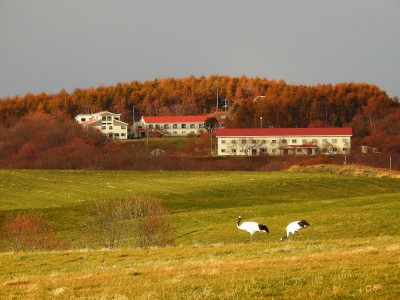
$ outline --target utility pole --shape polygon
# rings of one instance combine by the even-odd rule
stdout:
[[[223,100],[225,103],[223,107],[225,111],[225,113],[226,113],[228,106],[228,102],[226,98]]]
[[[219,87],[217,87],[217,94],[216,97],[217,95],[216,101],[217,99],[216,112],[218,112],[219,98]]]

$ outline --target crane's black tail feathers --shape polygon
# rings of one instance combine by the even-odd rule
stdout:
[[[265,231],[265,232],[269,233],[269,231],[266,225],[259,224],[259,228],[261,231]]]

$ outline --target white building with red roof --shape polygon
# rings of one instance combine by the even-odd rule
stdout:
[[[102,111],[97,113],[91,114],[80,114],[75,117],[75,120],[85,128],[94,128],[99,130],[109,138],[112,139],[128,139],[128,123],[122,122],[120,119],[121,114],[116,114],[106,111]]]
[[[154,136],[185,136],[189,134],[198,134],[203,131],[205,131],[205,122],[210,116],[142,116],[139,122],[135,122],[132,130],[135,137],[146,137],[147,135]]]
[[[218,155],[222,156],[245,155],[249,156],[260,155],[296,155],[300,154],[307,155],[315,155],[320,153],[327,154],[348,154],[351,149],[352,128],[249,128],[242,128],[238,129],[220,129],[216,130],[216,136],[218,140]]]

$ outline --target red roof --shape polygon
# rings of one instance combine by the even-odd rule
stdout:
[[[205,121],[208,117],[206,116],[144,116],[142,117],[146,123],[204,123]]]
[[[231,137],[254,136],[345,136],[352,136],[352,128],[242,128],[232,129],[229,128],[225,129],[216,129],[216,137]]]

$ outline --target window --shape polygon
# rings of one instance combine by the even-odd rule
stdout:
[[[337,139],[332,139],[332,143],[337,143]]]
[[[282,144],[286,144],[287,142],[286,138],[285,140],[284,138],[282,141]]]
[[[307,144],[307,140],[306,139],[302,139],[302,144]]]
[[[343,148],[343,150],[342,148],[343,152],[347,152],[348,150],[348,148]]]
[[[272,140],[272,144],[276,144],[278,142],[276,140]]]
[[[195,128],[195,124],[190,124],[190,128],[193,129]]]
[[[101,126],[101,129],[104,130],[106,129],[106,126]]]
[[[149,124],[148,127],[149,129],[153,129],[153,125],[151,124]]]
[[[232,140],[231,143],[232,144],[236,144],[236,140]]]
[[[178,124],[173,124],[173,129],[177,129],[178,128]]]
[[[293,144],[297,144],[297,140],[296,139],[292,139],[291,143]]]
[[[104,115],[102,118],[102,121],[106,121],[106,117]]]
[[[204,128],[204,124],[199,124],[199,128]]]
[[[86,118],[81,118],[81,122],[85,122],[86,120]]]
[[[109,129],[113,129],[113,126],[109,126]]]
[[[258,142],[255,140],[250,141],[253,143],[251,144],[256,144]]]
[[[121,126],[121,129],[126,129],[126,126]]]
[[[236,149],[232,149],[232,153],[236,153],[238,151]]]
[[[267,153],[267,149],[265,148],[261,148],[260,151],[262,154],[266,154]]]
[[[273,153],[276,153],[276,148],[274,148],[270,151]]]
[[[312,139],[312,144],[318,144],[318,140],[316,139]]]
[[[169,125],[168,124],[164,124],[164,129],[169,129]]]
[[[121,133],[121,136],[125,137],[127,135],[125,133]]]
[[[266,142],[265,138],[264,140],[261,140],[262,145],[263,144],[267,143]]]
[[[176,135],[177,135],[177,131],[173,131],[173,134]]]
[[[297,149],[296,150],[297,153],[301,153],[302,151],[303,150],[299,148]]]
[[[115,137],[119,138],[117,137],[119,137],[119,133],[115,133]]]
[[[181,127],[183,129],[187,128],[186,127],[186,124],[182,124]]]
[[[221,153],[226,153],[226,149],[221,149]]]
[[[121,118],[117,117],[114,117],[115,120],[119,120]]]
[[[156,124],[155,127],[156,129],[160,129],[160,124]]]
[[[221,144],[226,144],[226,140],[221,140]]]
[[[342,139],[342,143],[348,143],[348,140],[346,139]]]
[[[246,144],[246,140],[241,140],[241,144]]]
[[[327,143],[327,139],[322,139],[322,143]]]

